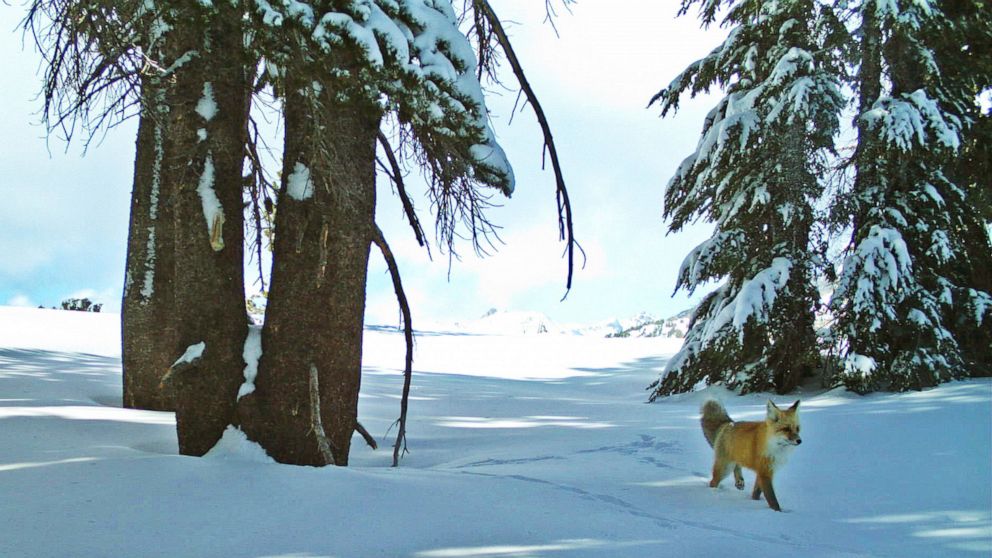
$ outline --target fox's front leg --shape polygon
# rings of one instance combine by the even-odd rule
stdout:
[[[772,483],[772,479],[770,475],[759,474],[756,483],[755,491],[752,496],[755,497],[755,495],[759,496],[763,491],[768,504],[774,511],[781,511],[781,508],[777,500]]]
[[[735,464],[734,469],[735,487],[739,490],[743,490],[745,487],[745,483],[740,465]]]

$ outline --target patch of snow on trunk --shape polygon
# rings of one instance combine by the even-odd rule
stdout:
[[[254,392],[255,388],[254,382],[257,375],[259,360],[262,354],[261,337],[261,332],[262,326],[257,326],[253,325],[249,327],[248,334],[245,341],[243,352],[243,358],[246,364],[244,371],[245,382],[240,386],[237,398],[238,401],[244,396]]]
[[[202,355],[205,349],[205,342],[201,342],[189,346],[181,357],[174,362],[172,368],[185,363],[190,363],[202,357]]]
[[[294,166],[293,171],[287,179],[287,187],[286,192],[292,198],[298,201],[302,201],[312,198],[314,191],[313,184],[311,180],[309,168],[298,161]]]
[[[201,198],[203,211],[206,223],[211,246],[216,251],[221,250],[224,246],[222,234],[222,228],[224,221],[224,214],[222,206],[213,187],[215,171],[212,158],[209,154],[204,163],[204,167],[197,190]]]
[[[213,94],[212,85],[210,82],[205,82],[203,88],[203,95],[198,102],[195,108],[195,110],[204,120],[209,121],[213,119],[219,111]]]

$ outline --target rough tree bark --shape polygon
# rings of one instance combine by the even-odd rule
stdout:
[[[791,393],[805,378],[813,374],[820,361],[815,323],[815,311],[819,298],[816,288],[812,262],[821,255],[814,246],[812,237],[813,211],[809,199],[816,195],[817,178],[810,170],[812,148],[808,148],[804,133],[805,123],[797,120],[786,124],[783,133],[773,140],[780,142],[781,183],[778,188],[787,198],[793,212],[787,215],[776,211],[770,218],[771,245],[781,250],[793,262],[787,285],[787,295],[776,302],[783,306],[775,309],[770,327],[775,330],[775,337],[769,350],[769,360],[772,370],[772,387],[779,394]]]
[[[122,331],[123,406],[130,408],[169,411],[174,409],[174,396],[170,387],[161,382],[175,358],[178,345],[176,325],[172,312],[174,300],[174,241],[173,192],[169,181],[163,181],[162,167],[165,156],[165,139],[169,134],[168,124],[167,89],[158,76],[153,74],[143,79],[142,102],[143,106],[138,129],[126,261],[126,273],[121,315]]]
[[[244,51],[241,10],[237,5],[219,4],[206,30],[177,28],[173,33],[187,50],[196,50],[200,53],[177,73],[171,106],[172,120],[170,134],[168,171],[176,192],[175,268],[175,315],[179,324],[178,337],[182,350],[172,356],[177,360],[188,345],[206,343],[201,360],[174,375],[177,427],[180,453],[201,456],[214,446],[233,419],[238,388],[243,380],[244,362],[242,356],[248,329],[244,287],[244,252],[243,171],[248,115],[251,65]]]
[[[276,217],[270,292],[262,338],[264,352],[259,364],[255,393],[243,398],[240,412],[243,429],[277,461],[305,465],[329,465],[319,449],[311,419],[309,370],[316,369],[319,388],[320,419],[336,465],[347,465],[352,435],[356,429],[368,260],[374,225],[375,191],[375,156],[380,117],[376,110],[361,103],[341,102],[329,88],[314,88],[307,83],[288,83],[285,110],[285,147],[281,190]]]

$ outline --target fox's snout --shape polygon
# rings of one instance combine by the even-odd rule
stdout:
[[[798,437],[793,438],[784,436],[778,438],[777,444],[781,446],[797,446],[802,443],[802,439]]]

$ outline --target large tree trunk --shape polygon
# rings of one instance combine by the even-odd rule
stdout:
[[[818,196],[817,177],[809,170],[810,160],[808,154],[811,150],[804,139],[806,123],[797,120],[786,124],[781,134],[775,139],[779,144],[781,172],[778,188],[784,195],[778,202],[780,208],[787,201],[793,210],[787,215],[777,211],[771,217],[772,246],[781,246],[781,255],[793,261],[786,289],[776,301],[773,320],[774,336],[769,352],[774,388],[778,394],[790,393],[808,376],[812,375],[820,361],[820,356],[815,327],[815,309],[819,301],[813,261],[824,255],[810,242],[814,218],[809,200]]]
[[[272,279],[262,340],[263,350],[254,393],[242,400],[241,417],[246,433],[279,462],[306,465],[326,465],[330,461],[318,448],[310,398],[310,373],[314,369],[319,379],[319,416],[336,465],[347,465],[351,438],[356,426],[361,373],[362,340],[367,268],[374,221],[375,191],[374,163],[379,116],[373,107],[337,101],[332,91],[297,83],[287,85],[285,145],[281,191],[276,216]]]
[[[242,356],[248,323],[244,289],[244,253],[243,170],[249,101],[249,62],[245,53],[239,7],[218,3],[219,14],[210,23],[209,29],[176,29],[172,34],[189,49],[199,49],[200,55],[177,73],[173,100],[168,163],[170,178],[175,181],[176,316],[180,326],[178,334],[181,350],[172,356],[177,360],[189,346],[205,343],[201,357],[191,366],[176,367],[172,380],[175,387],[177,428],[180,453],[200,456],[212,448],[233,419],[237,392],[243,378],[244,362]]]
[[[858,86],[858,103],[855,124],[858,136],[854,164],[855,173],[853,195],[857,200],[854,207],[852,230],[852,246],[864,239],[870,227],[864,225],[868,212],[873,205],[883,201],[875,198],[868,199],[864,197],[866,193],[879,186],[880,162],[878,147],[868,123],[862,116],[872,109],[882,95],[882,75],[881,32],[878,19],[874,9],[869,8],[862,11],[863,20],[861,25],[860,64],[857,77]]]
[[[857,76],[858,90],[857,116],[854,123],[857,130],[857,149],[854,155],[853,167],[855,173],[852,196],[855,200],[852,209],[851,238],[849,249],[855,248],[868,236],[872,224],[869,220],[869,213],[873,207],[881,206],[886,203],[881,183],[881,172],[882,156],[875,136],[863,116],[872,109],[882,95],[882,34],[874,7],[862,10],[860,53],[860,63]],[[845,338],[849,345],[847,353],[866,355],[877,354],[877,339],[854,334],[861,327],[853,316],[842,314],[837,325],[838,329],[845,332]]]
[[[124,407],[155,410],[174,410],[174,398],[171,388],[161,382],[174,360],[178,344],[175,319],[173,315],[174,293],[174,224],[171,182],[163,179],[163,167],[168,126],[167,90],[156,75],[144,80],[142,95],[143,109],[140,117],[136,150],[126,262],[126,273],[121,315],[122,337],[123,399]]]

